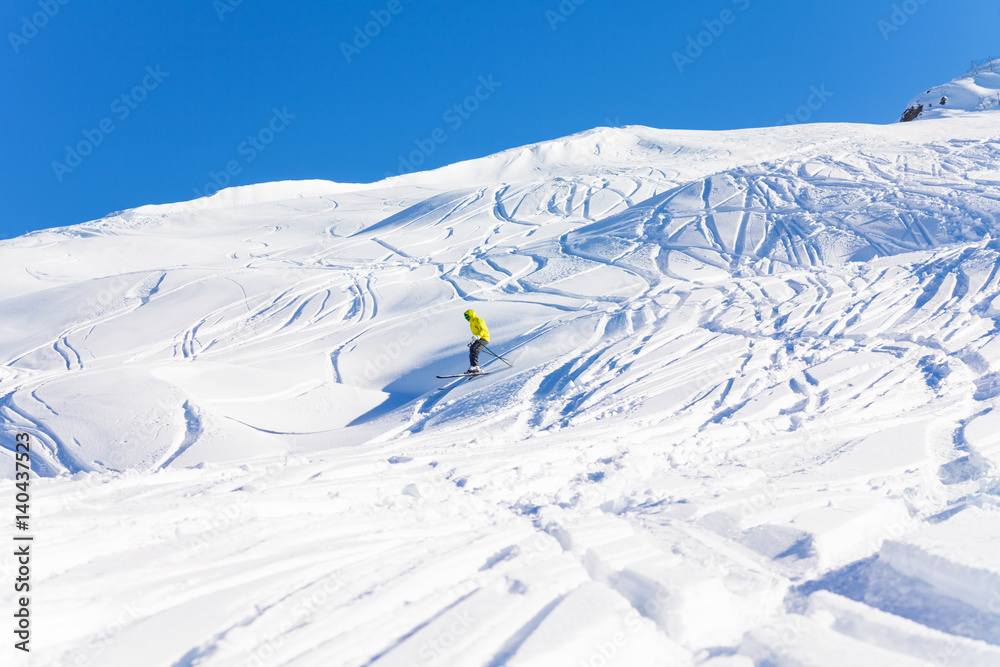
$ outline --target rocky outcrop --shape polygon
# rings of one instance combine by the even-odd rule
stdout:
[[[921,105],[913,106],[909,107],[903,114],[899,122],[909,122],[914,120],[918,118],[923,111],[924,107],[921,103]]]

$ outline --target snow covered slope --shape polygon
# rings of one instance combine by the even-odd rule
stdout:
[[[980,63],[972,62],[972,69],[962,76],[946,84],[934,87],[919,95],[911,101],[902,117],[903,122],[919,119],[944,118],[975,112],[1000,109],[1000,60],[990,60]]]
[[[0,410],[4,474],[13,476],[14,433],[33,434],[35,472],[35,664],[162,665],[855,665],[1000,665],[1000,562],[991,556],[998,538],[1000,383],[1000,112],[990,111],[888,126],[816,125],[716,133],[606,128],[366,186],[305,181],[235,188],[195,202],[143,207],[97,221],[0,242]],[[442,382],[433,376],[465,369],[468,307],[482,314],[512,370],[484,355],[492,375]]]

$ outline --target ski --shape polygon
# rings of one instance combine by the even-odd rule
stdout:
[[[435,376],[439,379],[457,378],[466,377],[477,377],[477,376],[490,374],[490,372],[481,372],[477,373],[468,373],[451,375],[447,375],[441,376],[442,375]]]

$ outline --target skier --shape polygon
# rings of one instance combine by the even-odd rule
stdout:
[[[470,353],[470,367],[467,373],[474,374],[478,374],[483,372],[478,364],[478,358],[481,348],[490,342],[489,332],[485,321],[480,317],[471,308],[464,313],[465,318],[469,323],[473,336],[473,340],[469,343]]]

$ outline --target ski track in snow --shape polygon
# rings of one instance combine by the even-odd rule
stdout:
[[[998,526],[1000,366],[1000,186],[982,175],[996,168],[1000,119],[987,113],[905,127],[812,126],[727,134],[600,130],[392,183],[254,200],[252,190],[223,191],[230,204],[148,207],[100,221],[0,242],[11,295],[0,301],[0,318],[11,333],[0,343],[0,402],[5,474],[12,478],[13,433],[28,431],[35,439],[34,515],[37,664],[135,665],[289,665],[756,665],[931,664],[943,654],[952,665],[1000,665],[1000,530]],[[444,384],[433,376],[464,368],[468,335],[460,313],[470,306],[483,314],[512,370],[483,353],[491,375]],[[188,242],[195,224],[206,238]]]

